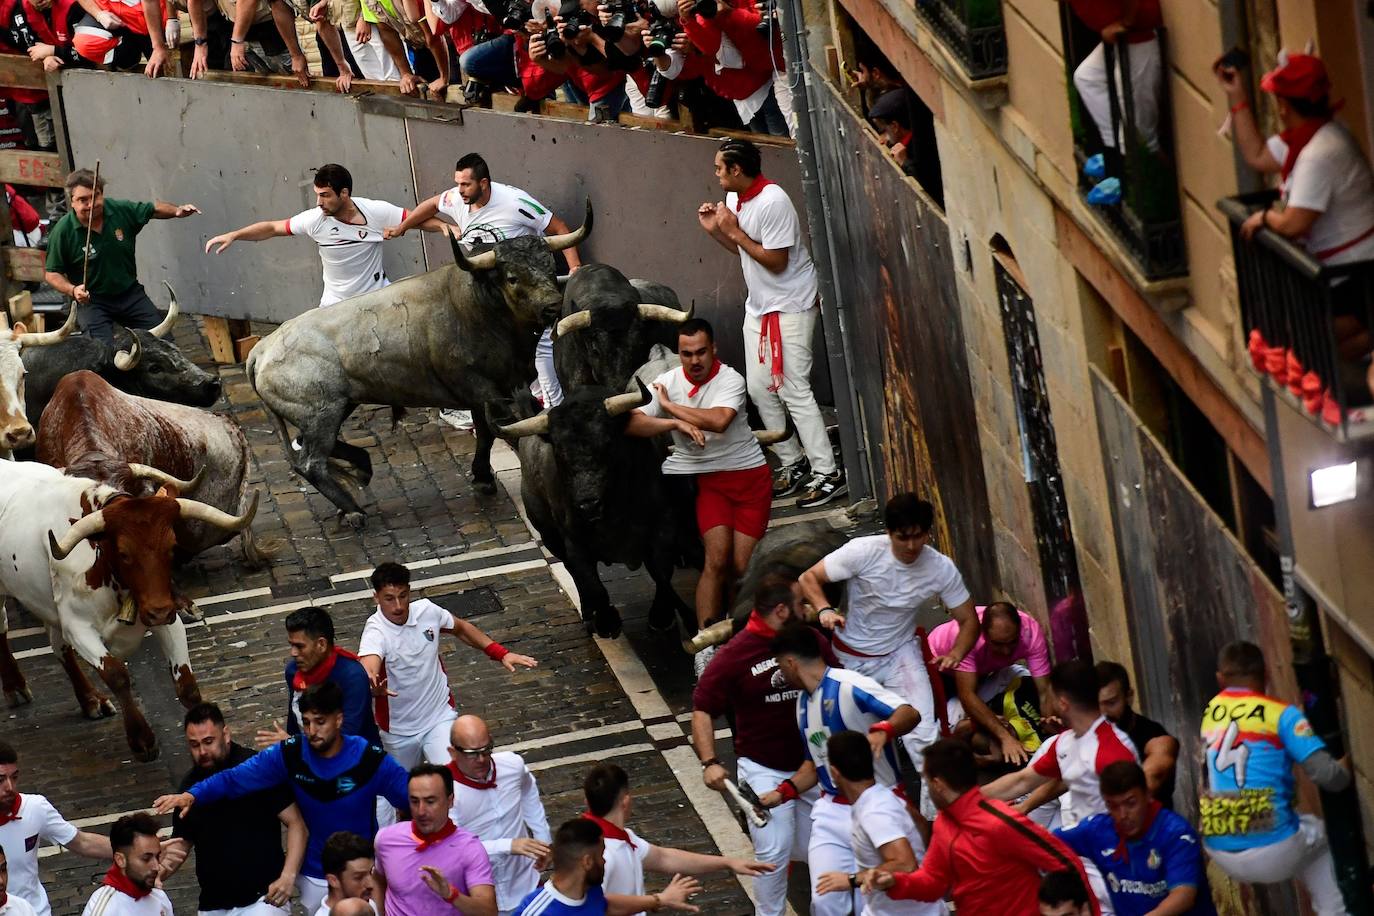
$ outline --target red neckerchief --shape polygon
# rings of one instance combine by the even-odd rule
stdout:
[[[768,391],[777,392],[782,387],[784,380],[783,349],[780,319],[782,313],[775,311],[763,315],[761,319],[757,357],[760,364],[765,363],[767,357],[771,356],[769,369],[771,380]]]
[[[151,890],[141,888],[136,885],[115,865],[111,865],[102,880],[102,884],[109,886],[137,900],[149,895]]]
[[[635,845],[625,830],[603,818],[595,815],[588,811],[580,816],[597,824],[601,828],[604,838],[623,841],[629,844],[634,849]]]
[[[692,384],[688,392],[688,399],[695,397],[700,390],[717,376],[723,364],[717,359],[713,364],[706,378],[699,384]],[[686,374],[684,369],[684,376],[690,384],[691,380]]]
[[[750,186],[745,190],[738,194],[735,208],[737,213],[741,211],[743,204],[756,197],[768,186],[775,183],[760,174],[754,178]]]
[[[751,614],[745,628],[745,632],[764,638],[771,639],[777,635],[777,631],[770,627],[763,619],[756,609]]]
[[[1286,145],[1287,150],[1286,157],[1281,167],[1281,180],[1286,182],[1302,149],[1308,144],[1317,131],[1330,122],[1332,118],[1328,117],[1323,119],[1313,119],[1291,128],[1281,131],[1278,136]]]
[[[490,776],[485,780],[476,780],[464,775],[454,762],[449,762],[448,767],[456,782],[469,787],[479,789],[490,789],[496,787],[496,769],[493,761]]]
[[[902,137],[898,139],[897,144],[902,145],[905,149],[910,149],[913,133],[913,131],[908,130]]]
[[[0,814],[0,827],[12,821],[21,819],[18,813],[21,805],[22,796],[17,792],[9,811]]]
[[[417,831],[412,820],[411,836],[417,841],[417,851],[423,851],[441,842],[456,832],[457,826],[451,819],[446,821],[444,827],[432,834],[425,834]]]
[[[311,671],[307,672],[298,667],[292,682],[293,689],[300,691],[320,683],[327,679],[339,657],[357,660],[357,655],[336,646],[323,662],[318,665]]]
[[[1151,799],[1149,809],[1142,836],[1149,831],[1159,813],[1163,807],[1159,800]],[[1119,843],[1114,853],[1123,862],[1129,862],[1129,854],[1127,850],[1127,844],[1125,838],[1119,838]]]

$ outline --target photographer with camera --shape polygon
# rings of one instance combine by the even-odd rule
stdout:
[[[459,64],[465,81],[465,100],[475,103],[489,97],[492,90],[520,91],[522,87],[521,75],[517,61],[518,51],[523,51],[534,23],[530,0],[510,0],[502,9],[491,9],[497,21],[498,34],[483,41],[475,41],[470,47],[460,50]]]
[[[544,6],[545,28],[530,37],[528,49],[530,60],[548,73],[564,76],[569,96],[589,104],[589,121],[613,121],[627,106],[625,80],[630,71],[640,69],[639,61],[599,34],[601,29],[595,0],[565,0],[556,17]],[[535,0],[534,9],[539,10],[543,0]],[[621,41],[627,41],[622,29]]]

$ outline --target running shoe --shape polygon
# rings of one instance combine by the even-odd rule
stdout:
[[[772,493],[774,499],[790,496],[797,492],[804,486],[810,472],[809,461],[804,457],[786,466],[781,467],[773,474]]]
[[[699,680],[719,647],[713,645],[701,650],[693,657],[693,661],[695,676]]]
[[[825,505],[848,494],[847,481],[843,470],[837,469],[834,473],[827,475],[815,474],[808,484],[806,490],[797,501],[796,506],[805,509]]]
[[[1122,196],[1120,180],[1114,177],[1104,179],[1088,192],[1086,199],[1090,205],[1101,206],[1112,206],[1120,203]]]
[[[1100,180],[1105,177],[1105,162],[1103,154],[1098,153],[1085,160],[1082,171],[1085,176],[1091,179]]]
[[[452,409],[444,409],[439,412],[439,419],[456,429],[460,431],[471,431],[474,427],[472,413],[466,410]]]

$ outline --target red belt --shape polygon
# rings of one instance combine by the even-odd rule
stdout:
[[[879,658],[886,657],[888,653],[880,655],[869,654],[854,649],[847,644],[840,638],[838,634],[833,632],[830,638],[833,645],[847,654],[862,658]]]
[[[1366,231],[1349,241],[1337,246],[1312,253],[1313,257],[1318,260],[1325,260],[1341,253],[1351,248],[1374,235],[1374,226],[1370,226]]]

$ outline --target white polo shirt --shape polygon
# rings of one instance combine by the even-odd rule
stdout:
[[[7,894],[5,903],[0,906],[0,916],[35,916],[35,912],[32,906],[23,898],[11,892]]]
[[[644,895],[644,861],[652,846],[627,827],[628,841],[605,837],[605,872],[601,888],[607,894]]]
[[[150,893],[137,899],[109,885],[101,885],[90,897],[81,916],[174,916],[172,905],[166,893],[161,889],[155,889]]]
[[[764,455],[748,423],[746,413],[747,392],[744,377],[728,366],[720,364],[719,371],[692,395],[693,384],[680,366],[658,376],[653,383],[663,385],[673,403],[696,408],[730,407],[735,410],[734,419],[722,434],[704,430],[705,446],[698,446],[689,436],[673,430],[674,453],[663,462],[663,474],[676,475],[700,474],[755,468],[765,463]],[[648,416],[667,417],[655,393],[649,403],[639,409]]]
[[[477,210],[470,210],[455,187],[441,194],[438,206],[439,212],[449,217],[458,227],[460,241],[467,245],[488,244],[507,239],[543,235],[554,214],[523,190],[509,185],[493,181],[490,186],[491,194],[487,204]]]
[[[378,727],[394,735],[411,736],[424,733],[454,707],[454,700],[441,659],[442,631],[454,629],[454,619],[450,613],[428,599],[419,598],[410,601],[407,623],[398,626],[387,619],[379,609],[367,619],[361,639],[358,653],[360,657],[373,655],[381,657],[388,687],[398,695],[380,697],[376,710]]]
[[[1356,143],[1344,126],[1334,120],[1320,127],[1300,152],[1282,189],[1287,205],[1315,211],[1321,214],[1314,222],[1304,243],[1307,250],[1315,255],[1354,241],[1374,227],[1374,175]],[[1374,258],[1374,234],[1323,260],[1324,264],[1338,265]],[[1271,136],[1266,143],[1271,154],[1281,165],[1287,159],[1288,147],[1279,136]]]
[[[522,758],[513,752],[497,752],[492,757],[495,773],[494,784],[489,788],[477,788],[455,779],[454,802],[450,812],[451,819],[479,838],[489,857],[496,889],[498,911],[505,912],[513,909],[539,884],[539,873],[531,858],[511,853],[512,841],[517,838],[532,837],[546,843],[551,842],[551,833],[535,779]],[[455,765],[450,764],[450,771],[456,771]]]
[[[323,307],[381,288],[389,284],[383,268],[383,230],[403,221],[408,211],[389,202],[353,197],[352,202],[364,220],[362,224],[347,223],[325,214],[318,206],[287,219],[288,235],[306,236],[317,242],[323,267],[324,288],[319,305]]]
[[[892,787],[876,784],[864,791],[851,807],[851,840],[857,866],[861,870],[877,867],[884,859],[880,847],[903,837],[910,843],[919,866],[924,854],[925,847],[905,804]],[[894,900],[885,893],[877,892],[866,896],[865,916],[906,916],[910,914],[943,914],[947,912],[942,902],[929,903],[907,900]]]
[[[803,238],[801,224],[796,208],[784,190],[776,184],[770,184],[736,211],[738,193],[730,192],[726,197],[726,204],[736,215],[742,231],[768,250],[789,249],[788,264],[781,273],[774,274],[740,248],[739,255],[748,293],[745,306],[749,315],[760,316],[772,312],[803,312],[817,305],[818,285],[816,271]]]
[[[4,850],[7,861],[9,878],[8,893],[11,897],[20,897],[30,904],[37,916],[50,916],[51,910],[46,892],[38,877],[38,849],[45,843],[66,846],[77,836],[78,828],[65,820],[43,795],[21,793],[17,816],[0,826],[0,845]]]
[[[845,626],[837,631],[845,645],[867,655],[887,655],[913,639],[916,609],[931,598],[939,596],[947,608],[954,608],[969,600],[970,596],[958,568],[947,556],[927,545],[920,552],[912,564],[904,564],[894,556],[888,534],[855,538],[828,555],[823,560],[827,579],[847,582],[848,611]]]
[[[1064,809],[1063,822],[1065,827],[1072,827],[1088,816],[1108,813],[1100,789],[1100,773],[1110,764],[1121,761],[1138,762],[1138,752],[1127,735],[1104,717],[1099,717],[1081,737],[1070,730],[1060,732],[1044,742],[1032,757],[1029,764],[1038,774],[1053,779],[1062,779],[1069,788],[1068,803]]]

